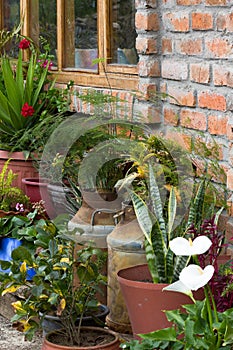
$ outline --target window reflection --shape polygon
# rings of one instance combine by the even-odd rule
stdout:
[[[97,70],[97,65],[93,65],[93,59],[98,58],[97,39],[97,0],[71,0],[66,2],[65,9],[65,52],[70,54],[66,57],[65,63],[65,67],[74,67],[80,69],[86,69]]]
[[[20,22],[20,0],[5,0],[3,3],[3,12],[2,16],[3,20],[3,28],[8,31],[10,31],[17,26]],[[7,53],[10,56],[16,58],[18,55],[18,45],[12,39],[12,41],[8,43],[4,49]]]
[[[112,32],[111,36],[112,58],[111,62],[121,64],[129,64],[133,65],[137,64],[138,60],[137,52],[135,48],[136,36],[137,36],[135,28],[135,0],[112,0]]]

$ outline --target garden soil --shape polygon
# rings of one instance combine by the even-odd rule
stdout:
[[[42,345],[42,336],[41,334],[37,334],[33,340],[32,342],[26,341],[25,341],[23,333],[18,331],[12,327],[12,323],[7,319],[4,317],[0,315],[0,350],[40,350]]]

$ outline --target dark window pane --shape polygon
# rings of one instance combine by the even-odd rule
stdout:
[[[4,29],[8,31],[10,31],[19,25],[20,21],[20,0],[5,0],[3,3],[3,17]],[[13,41],[8,42],[6,46],[2,49],[6,51],[9,56],[17,58],[18,54],[18,44],[14,41],[16,40],[11,40]]]
[[[49,44],[51,49],[51,53],[55,56],[56,56],[57,43],[57,11],[56,0],[40,0],[39,3],[39,35],[46,39]]]
[[[111,37],[112,55],[112,63],[125,64],[137,64],[138,58],[135,47],[136,36],[137,36],[135,28],[135,0],[112,0],[112,33]]]

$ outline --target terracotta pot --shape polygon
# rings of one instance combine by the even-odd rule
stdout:
[[[29,197],[31,202],[33,203],[38,202],[42,200],[44,201],[44,207],[46,211],[47,216],[52,219],[55,217],[54,208],[53,204],[50,197],[48,190],[48,184],[45,180],[41,180],[37,177],[33,178],[23,178],[22,181],[25,187],[25,192],[28,197]]]
[[[82,327],[83,332],[84,331],[93,330],[97,332],[102,339],[104,335],[104,334],[108,334],[112,335],[112,340],[110,343],[104,344],[100,344],[93,346],[84,347],[80,346],[66,346],[55,344],[49,341],[50,337],[56,334],[56,332],[52,332],[47,335],[44,339],[41,350],[119,350],[119,347],[120,343],[118,335],[114,332],[110,330],[96,327]],[[88,334],[87,337],[88,339]]]
[[[129,268],[123,269],[118,272],[118,279],[121,289],[128,311],[134,337],[138,338],[137,334],[146,333],[171,326],[171,323],[169,323],[163,310],[171,310],[179,308],[185,304],[191,304],[192,300],[188,296],[181,293],[161,290],[168,284],[156,284],[151,282],[151,276],[147,264],[142,264],[144,265],[134,266]],[[204,298],[203,290],[200,290],[195,294],[195,298],[200,299]]]
[[[14,180],[13,185],[20,188],[24,191],[25,191],[25,187],[23,183],[22,184],[22,179],[28,177],[33,177],[38,176],[38,172],[33,165],[33,161],[32,159],[28,159],[26,160],[22,152],[13,152],[11,153],[7,151],[0,150],[0,167],[2,168],[6,160],[7,160],[11,157],[11,160],[9,164],[8,169],[11,169],[14,173],[18,174],[17,178]]]
[[[45,195],[47,191],[47,187],[48,185],[46,182],[40,181],[41,180],[37,177],[33,178],[23,178],[22,181],[25,187],[25,191],[26,195],[30,198],[31,202],[39,202]],[[44,197],[43,200],[45,200]]]

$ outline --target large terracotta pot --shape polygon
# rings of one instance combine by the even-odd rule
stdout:
[[[12,185],[21,188],[24,192],[25,190],[25,186],[22,182],[22,178],[26,178],[38,176],[38,172],[33,165],[33,160],[29,159],[26,160],[22,152],[13,152],[11,153],[7,151],[0,150],[0,168],[2,168],[6,160],[7,160],[11,157],[11,160],[9,164],[8,169],[11,169],[14,173],[18,174],[17,178],[14,181]]]
[[[151,276],[147,264],[142,264],[144,265],[135,266],[120,270],[118,273],[118,279],[125,302],[127,307],[132,328],[134,336],[137,338],[139,333],[146,333],[171,326],[171,323],[167,319],[164,310],[171,310],[179,308],[185,304],[191,304],[192,300],[188,296],[181,293],[169,291],[161,291],[168,284],[156,284],[151,282]],[[202,290],[200,290],[195,296],[195,298],[202,299],[204,295]]]
[[[120,343],[118,335],[114,332],[110,330],[96,327],[82,327],[82,330],[85,331],[91,330],[92,331],[96,331],[97,335],[103,340],[97,345],[84,347],[82,346],[66,346],[55,344],[50,341],[51,336],[55,336],[56,332],[52,332],[47,335],[44,339],[41,350],[119,350],[119,347]],[[112,340],[108,343],[104,343],[103,341],[104,335],[112,335]],[[87,334],[87,340],[88,338],[88,332]]]

